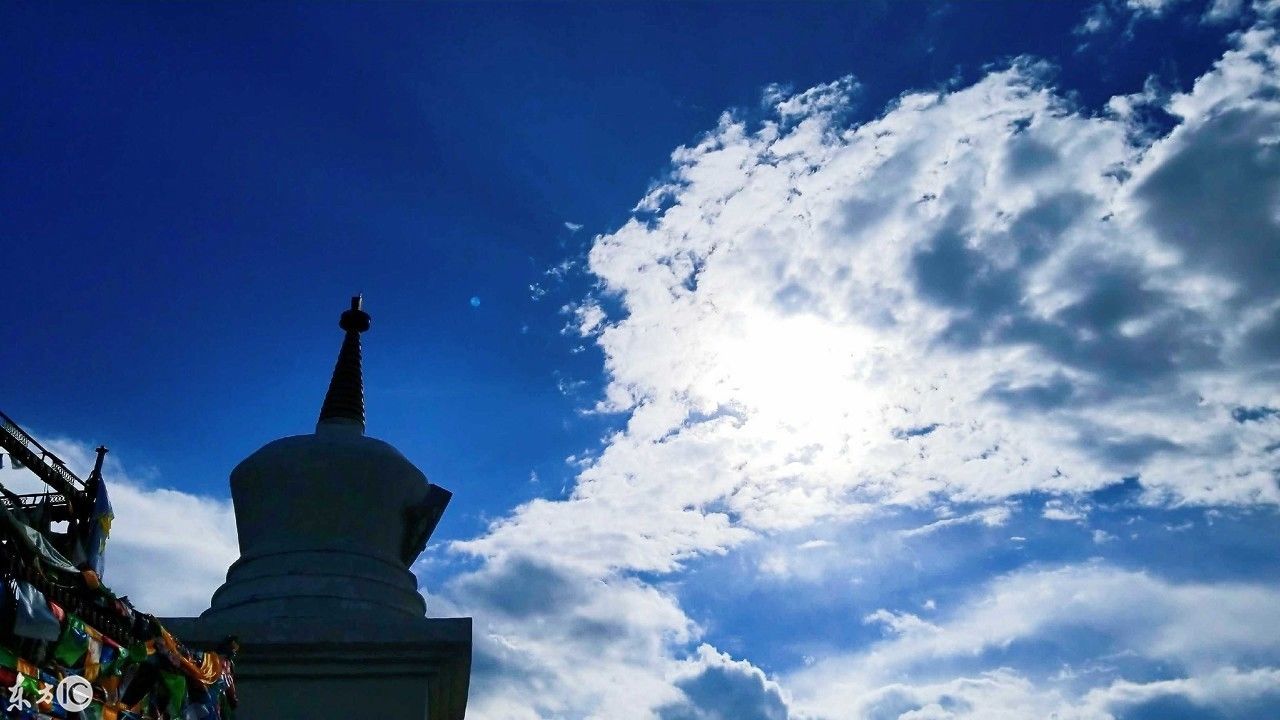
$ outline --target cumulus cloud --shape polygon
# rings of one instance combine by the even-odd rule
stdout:
[[[139,609],[160,616],[195,615],[207,608],[212,593],[224,580],[227,567],[239,557],[234,514],[229,500],[202,496],[154,485],[131,476],[122,461],[115,455],[108,455],[103,471],[115,516],[106,554],[104,580],[118,595],[127,595]],[[96,458],[91,446],[61,437],[41,441],[78,476],[87,478]],[[28,470],[0,469],[0,484],[16,492],[43,492],[46,486]]]
[[[684,695],[679,701],[660,707],[658,711],[659,720],[786,720],[791,716],[783,691],[777,683],[767,678],[763,672],[749,663],[735,660],[705,644],[698,648],[696,656],[690,659],[674,682]]]
[[[1265,355],[1278,317],[1269,248],[1275,245],[1275,50],[1272,31],[1256,30],[1169,108],[1184,120],[1167,138],[1135,147],[1123,120],[1078,111],[1046,86],[1040,67],[1025,61],[955,92],[904,95],[883,117],[850,128],[838,123],[842,82],[786,100],[786,110],[756,127],[727,115],[699,144],[675,152],[673,176],[641,204],[656,209],[597,239],[589,265],[624,311],[605,320],[597,303],[584,303],[578,320],[604,351],[610,382],[601,409],[630,412],[629,423],[582,474],[568,502],[533,502],[465,548],[483,555],[532,534],[547,550],[580,564],[666,571],[690,553],[722,550],[758,531],[779,530],[864,511],[867,503],[928,504],[941,495],[964,500],[997,500],[1032,490],[1082,493],[1139,474],[1151,500],[1181,503],[1274,503],[1279,499],[1269,446],[1280,438],[1280,422],[1236,423],[1231,410],[1275,397],[1274,354]],[[1240,173],[1248,188],[1231,191],[1230,173]]]
[[[477,619],[473,665],[473,687],[478,688],[471,701],[468,713],[482,718],[607,717],[625,718],[641,715],[657,705],[680,702],[683,696],[672,680],[679,668],[672,654],[695,638],[695,628],[670,594],[634,579],[618,577],[601,578],[526,556],[505,557],[458,578],[445,588],[436,612],[473,613]]]
[[[920,536],[960,523],[1002,526],[1020,496],[1045,494],[1044,518],[1088,522],[1090,492],[1123,484],[1146,506],[1275,506],[1280,417],[1248,409],[1280,406],[1280,293],[1275,286],[1279,214],[1280,53],[1272,30],[1260,26],[1237,35],[1234,47],[1186,93],[1141,93],[1097,110],[1079,107],[1053,88],[1045,65],[1022,59],[961,89],[904,94],[874,120],[849,122],[856,82],[848,78],[793,94],[769,88],[764,118],[728,113],[698,142],[673,152],[671,175],[640,200],[631,221],[594,241],[587,263],[603,294],[568,308],[579,334],[599,344],[609,383],[595,411],[626,413],[626,423],[582,469],[567,500],[534,500],[453,549],[482,559],[482,567],[446,588],[447,601],[496,619],[478,630],[477,715],[483,717],[676,715],[712,717],[679,659],[703,634],[661,580],[698,557],[732,552],[750,540],[956,503],[986,509],[923,526]],[[990,602],[956,612],[937,628],[887,608],[871,617],[896,631],[866,652],[829,657],[786,679],[804,709],[829,716],[903,717],[1093,717],[1136,693],[1119,670],[1087,687],[1055,685],[1023,668],[936,666],[937,658],[980,657],[1065,626],[1084,627],[1108,643],[1181,668],[1186,683],[1207,683],[1235,662],[1275,648],[1240,628],[1269,626],[1274,589],[1171,584],[1141,573],[1077,568],[1009,576],[991,588]],[[1178,123],[1157,136],[1133,108],[1157,101]],[[706,686],[756,689],[754,671],[707,675]],[[555,589],[532,615],[515,596],[523,583]],[[785,553],[760,564],[767,575],[792,578],[795,557]],[[1213,606],[1222,631],[1192,617],[1200,603]],[[1088,701],[1085,692],[1105,686],[1116,694]],[[930,666],[938,677],[901,680]],[[1216,686],[1246,688],[1223,675]],[[774,709],[764,689],[751,697]]]
[[[1263,683],[1280,672],[1280,637],[1255,631],[1280,620],[1280,589],[1272,585],[1171,583],[1147,574],[1097,564],[1046,570],[1021,571],[997,579],[939,623],[925,622],[910,614],[880,609],[867,620],[883,622],[894,631],[889,638],[856,652],[822,658],[784,679],[798,709],[818,717],[1051,717],[1109,718],[1116,708],[1160,695],[1179,695],[1200,704],[1215,696],[1242,701],[1273,690]],[[1149,671],[1160,666],[1175,677],[1151,685],[1117,678],[1123,663]],[[1033,649],[1036,660],[1021,659],[1021,673],[1006,666],[1021,647]],[[1098,638],[1102,646],[1083,650],[1073,637]],[[1240,669],[1232,664],[1251,657],[1258,667]],[[1110,658],[1108,666],[1088,668],[1094,657]]]

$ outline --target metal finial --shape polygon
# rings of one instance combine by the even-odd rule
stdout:
[[[362,308],[362,295],[352,296],[350,309],[341,314],[339,327],[346,332],[333,373],[330,385],[320,413],[319,423],[357,424],[363,432],[365,419],[361,361],[360,334],[370,328],[370,317]]]
[[[356,295],[351,298],[351,305],[350,309],[342,313],[340,318],[339,327],[348,332],[362,333],[368,330],[370,326],[370,316],[362,310],[362,295]]]
[[[101,473],[105,458],[109,450],[106,446],[100,446],[95,449],[96,454],[96,458],[94,467],[90,474],[90,482],[101,479],[102,475]]]

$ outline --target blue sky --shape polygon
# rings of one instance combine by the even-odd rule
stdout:
[[[1,11],[0,235],[7,267],[0,293],[11,318],[0,353],[5,411],[81,465],[99,441],[110,445],[118,521],[107,580],[160,612],[199,612],[236,552],[225,477],[233,465],[269,439],[311,429],[340,339],[335,320],[350,293],[363,292],[375,327],[364,339],[369,433],[393,443],[455,498],[418,570],[432,613],[476,617],[472,715],[482,718],[1267,718],[1280,710],[1278,545],[1276,448],[1280,446],[1280,165],[1280,57],[1274,1],[1106,0],[1087,3],[169,6],[7,5]]]

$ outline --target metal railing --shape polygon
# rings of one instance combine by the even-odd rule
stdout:
[[[80,507],[88,507],[87,484],[65,466],[65,462],[43,446],[5,414],[0,411],[0,446],[9,453],[11,457],[29,469],[61,496],[63,500],[73,509]]]

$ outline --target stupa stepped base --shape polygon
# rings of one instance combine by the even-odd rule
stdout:
[[[238,635],[242,646],[235,662],[239,701],[238,720],[343,720],[349,718],[378,718],[382,720],[462,720],[465,713],[471,661],[471,618],[380,619],[377,623],[353,618],[345,624],[322,619],[288,618],[231,625],[200,618],[167,618],[161,622],[193,648],[212,648],[228,635]]]

